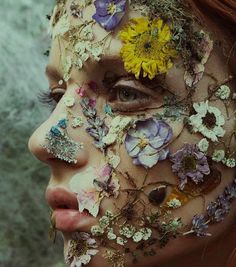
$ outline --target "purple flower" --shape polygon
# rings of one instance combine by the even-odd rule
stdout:
[[[203,177],[204,175],[208,175],[210,172],[209,164],[208,163],[207,158],[204,153],[203,153],[198,149],[196,145],[190,144],[185,144],[183,148],[171,156],[171,160],[174,164],[172,166],[172,171],[176,173],[180,179],[180,184],[179,186],[182,191],[184,187],[187,182],[187,179],[190,178],[194,183],[198,184],[199,182],[203,182]]]
[[[95,0],[94,4],[96,8],[96,12],[93,16],[93,19],[103,27],[106,31],[110,31],[112,30],[118,25],[122,18],[125,12],[126,0]]]
[[[133,159],[133,163],[136,165],[142,165],[147,168],[151,168],[153,166],[159,161],[166,159],[169,153],[169,150],[165,148],[170,141],[173,135],[171,127],[166,123],[162,121],[151,118],[146,120],[140,120],[136,122],[135,128],[130,129],[125,139],[125,145],[128,153]]]
[[[209,236],[210,234],[206,232],[206,229],[208,229],[208,226],[204,216],[202,215],[195,215],[193,218],[192,223],[192,227],[191,231],[193,231],[198,237]]]

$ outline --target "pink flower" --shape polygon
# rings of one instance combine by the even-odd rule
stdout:
[[[82,87],[78,87],[80,88],[75,89],[75,92],[81,96],[82,97],[86,96],[85,95],[85,89]]]

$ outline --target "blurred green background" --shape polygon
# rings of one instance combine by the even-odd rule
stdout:
[[[48,180],[49,172],[47,168],[40,163],[28,152],[27,145],[28,138],[36,127],[47,117],[49,110],[40,103],[37,98],[40,92],[47,89],[47,81],[44,75],[44,71],[48,58],[43,55],[50,45],[50,38],[47,33],[48,21],[45,15],[51,13],[54,4],[54,0],[1,0],[0,15],[0,129],[0,248],[0,267],[63,267],[63,257],[62,240],[55,245],[48,240],[49,218],[49,210],[44,199],[44,193]]]

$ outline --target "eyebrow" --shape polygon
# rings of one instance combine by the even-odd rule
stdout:
[[[55,80],[59,80],[62,79],[62,76],[56,68],[50,65],[48,65],[45,70],[45,73],[48,78],[51,78]]]

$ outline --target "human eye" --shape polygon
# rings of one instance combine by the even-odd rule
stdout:
[[[152,101],[152,99],[150,95],[141,91],[137,88],[131,86],[119,84],[120,85],[117,85],[113,86],[111,90],[109,90],[109,101],[114,111],[127,112],[131,112],[143,110],[148,107],[148,106]]]
[[[46,91],[40,93],[39,96],[39,101],[43,104],[48,106],[52,109],[50,110],[54,110],[59,102],[63,96],[65,92],[65,89],[61,88],[53,88]]]

